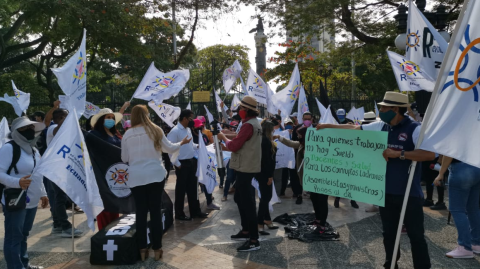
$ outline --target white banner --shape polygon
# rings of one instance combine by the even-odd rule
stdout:
[[[250,69],[246,86],[248,93],[248,95],[254,97],[258,103],[264,104],[267,105],[267,88],[266,84],[261,77],[257,74],[251,69]]]
[[[274,141],[277,143],[276,165],[275,169],[284,168],[295,169],[295,156],[294,149],[287,146],[277,140]],[[288,139],[290,139],[290,134],[288,130],[282,131],[279,129],[275,130],[274,135],[279,135]]]
[[[454,158],[466,163],[480,168],[480,143],[476,142],[480,133],[480,121],[479,74],[480,50],[477,46],[480,42],[480,25],[477,20],[480,13],[480,1],[470,0],[462,10],[466,13],[460,12],[462,18],[457,21],[453,37],[447,52],[443,67],[434,91],[422,125],[422,132],[424,132],[423,141],[418,148]]]
[[[4,117],[3,117],[0,123],[0,148],[6,143],[10,140],[7,137],[10,132],[8,125],[7,119]]]
[[[8,96],[7,92],[6,94],[5,92],[4,97],[0,97],[0,101],[4,101],[12,105],[16,114],[19,116],[17,117],[21,117],[23,112],[18,103],[15,96]]]
[[[16,85],[15,85],[13,79],[12,82],[12,86],[16,100],[20,109],[26,113],[27,108],[28,109],[30,102],[30,93],[26,93],[17,89]]]
[[[101,199],[85,141],[76,116],[75,109],[69,114],[53,139],[32,173],[34,175],[38,174],[47,177],[68,195],[76,205],[83,209],[86,215],[89,228],[94,232],[95,228],[94,218],[103,211],[104,207]]]
[[[199,143],[198,158],[196,174],[198,178],[198,182],[204,184],[208,193],[212,193],[214,189],[218,184],[216,180],[216,166],[214,160],[216,158],[209,155],[204,142],[202,138],[202,134],[199,130]]]
[[[410,1],[408,16],[408,24],[406,46],[406,59],[413,62],[422,67],[422,71],[435,81],[437,79],[439,71],[449,44],[446,41],[438,32],[413,3]],[[433,86],[432,86],[429,91],[433,91]]]
[[[275,188],[274,181],[272,181],[272,197],[270,201],[269,202],[269,212],[273,212],[273,204],[280,203],[281,201],[278,196]],[[252,185],[257,191],[259,199],[260,197],[261,199],[261,194],[258,180],[255,178],[254,177],[252,181]]]
[[[214,117],[213,116],[205,105],[204,106],[207,116],[209,123],[212,123],[214,121]]]
[[[333,124],[338,125],[338,123],[334,117],[333,116],[331,111],[330,104],[326,110],[325,114],[326,115],[322,117],[320,123],[329,124]]]
[[[300,93],[301,83],[300,79],[300,75],[298,67],[298,64],[296,64],[291,77],[288,85],[284,89],[272,96],[272,102],[277,108],[281,110],[282,118],[286,118],[290,115],[296,100],[297,100]]]
[[[303,85],[300,90],[300,93],[298,101],[298,114],[297,119],[299,124],[302,124],[303,122],[303,113],[309,111],[308,101],[307,100],[305,92]]]
[[[321,117],[320,118],[320,122],[322,122],[322,121],[325,117],[327,112],[327,108],[325,108],[321,102],[316,98],[315,98],[317,105],[318,106]],[[298,115],[299,117],[301,116],[299,115]]]
[[[154,101],[150,101],[148,104],[150,108],[152,108],[155,112],[166,124],[172,128],[174,127],[174,126],[173,122],[178,119],[179,115],[180,117],[181,110],[179,107],[175,107],[168,104],[162,103],[156,105]]]
[[[142,99],[148,101],[152,100],[157,104],[159,104],[173,96],[176,96],[185,86],[189,79],[189,70],[176,70],[166,73],[160,72],[154,65],[153,61],[150,66],[138,87],[134,93],[132,98]]]
[[[223,74],[223,82],[224,88],[227,94],[240,76],[241,76],[241,73],[243,70],[241,66],[238,61],[236,59],[232,66],[226,69]]]
[[[267,111],[272,114],[278,114],[278,109],[272,101],[272,98],[275,93],[271,89],[267,83]]]
[[[64,104],[70,112],[76,110],[78,120],[81,117],[85,109],[86,96],[87,90],[86,88],[87,84],[87,66],[86,43],[86,31],[84,28],[83,37],[79,50],[69,59],[65,65],[59,68],[53,68],[51,69],[57,78],[58,83],[65,95],[69,97],[69,103],[64,103]]]
[[[98,114],[100,112],[100,108],[92,103],[88,102],[85,102],[85,109],[84,114],[83,112],[84,117],[88,119],[94,115]]]
[[[388,56],[400,91],[417,91],[421,90],[432,91],[435,85],[435,80],[426,73],[421,66],[412,61],[408,60],[400,55],[391,51],[387,51]]]
[[[357,109],[354,107],[352,107],[350,111],[348,113],[346,117],[346,118],[351,120],[353,121],[355,125],[361,125],[364,118],[364,113],[362,113],[363,108],[362,106],[362,109]]]

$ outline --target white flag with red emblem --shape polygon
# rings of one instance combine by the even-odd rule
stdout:
[[[181,108],[169,105],[170,104],[161,103],[157,105],[154,101],[150,101],[148,104],[150,108],[152,108],[156,113],[169,127],[173,128],[174,126],[173,122],[179,118],[181,112]]]
[[[435,80],[426,73],[423,69],[423,67],[414,62],[409,60],[405,57],[391,51],[387,51],[397,83],[399,87],[400,91],[417,91],[421,90],[432,91],[435,85]]]
[[[290,115],[294,105],[299,96],[300,92],[301,84],[300,75],[298,67],[298,64],[296,64],[291,77],[288,85],[284,89],[272,96],[272,102],[277,108],[281,110],[282,119],[286,118]]]
[[[232,66],[231,66],[224,71],[223,76],[223,82],[224,88],[227,94],[240,76],[243,70],[241,66],[238,61],[239,60],[235,60],[235,61]]]
[[[258,103],[264,104],[267,105],[267,85],[259,75],[251,69],[250,68],[248,79],[246,85],[248,95],[254,97]]]
[[[214,161],[215,157],[209,155],[203,139],[201,139],[202,135],[201,131],[199,131],[199,137],[200,137],[198,145],[199,148],[198,153],[198,158],[196,174],[198,178],[198,182],[204,184],[208,193],[212,193],[215,188],[218,184],[216,180],[216,165]]]

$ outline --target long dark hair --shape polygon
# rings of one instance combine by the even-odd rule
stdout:
[[[274,124],[269,120],[266,119],[261,122],[262,131],[262,135],[265,137],[271,142],[272,146],[272,155],[275,155],[276,153],[276,146],[274,141],[273,140]]]
[[[104,136],[108,136],[108,135],[105,130],[104,124],[105,118],[106,115],[103,115],[98,119],[93,128],[93,130],[97,131],[98,132]],[[109,129],[110,132],[115,135],[119,138],[122,139],[122,135],[120,133],[116,128],[116,125],[113,126],[113,127]]]

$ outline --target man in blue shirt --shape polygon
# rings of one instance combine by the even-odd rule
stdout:
[[[394,92],[386,92],[383,102],[380,103],[380,117],[382,121],[360,126],[346,124],[342,125],[322,124],[317,125],[317,129],[330,128],[336,128],[358,130],[381,131],[388,132],[388,148],[382,153],[387,162],[385,207],[380,207],[380,215],[382,220],[385,251],[386,255],[385,268],[390,268],[402,206],[408,180],[410,167],[413,161],[419,162],[432,160],[436,157],[434,153],[415,148],[420,132],[420,124],[405,116],[409,104],[407,95]],[[421,174],[421,166],[417,164],[407,205],[404,222],[410,239],[414,268],[430,268],[431,264],[428,249],[424,235],[423,192],[420,184]],[[400,259],[400,250],[395,260]]]

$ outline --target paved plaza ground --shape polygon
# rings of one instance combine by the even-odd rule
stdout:
[[[164,255],[162,261],[156,262],[151,258],[144,262],[139,262],[130,266],[93,266],[89,264],[90,240],[93,233],[88,230],[85,214],[75,214],[75,226],[87,232],[83,236],[75,240],[75,255],[71,253],[71,239],[62,238],[58,235],[51,235],[52,220],[48,209],[39,209],[28,241],[31,260],[32,264],[52,268],[127,268],[184,268],[188,269],[199,268],[297,268],[301,269],[318,268],[380,268],[384,261],[384,254],[381,231],[381,223],[378,213],[365,213],[366,204],[359,203],[360,209],[352,208],[348,200],[341,199],[341,207],[337,209],[333,207],[333,197],[329,201],[329,222],[338,229],[341,237],[339,241],[305,243],[297,240],[291,240],[286,237],[282,227],[270,236],[262,237],[261,250],[248,253],[239,253],[235,250],[242,243],[230,241],[230,235],[237,233],[240,228],[240,219],[236,205],[233,200],[233,195],[229,195],[227,202],[221,202],[223,190],[216,189],[214,193],[215,202],[223,208],[218,211],[210,211],[209,218],[202,220],[196,219],[190,222],[176,222],[163,237]],[[475,259],[457,260],[446,258],[444,254],[456,246],[456,228],[452,225],[446,225],[448,211],[433,211],[425,208],[425,217],[426,235],[433,268],[480,268],[480,254]],[[274,205],[273,217],[286,213],[313,213],[310,200],[305,198],[303,205],[296,205],[294,199],[285,198],[281,204]],[[402,234],[401,247],[402,254],[399,264],[400,268],[413,268],[408,237]],[[175,176],[171,175],[166,187],[167,193],[174,199]],[[3,251],[3,224],[0,228],[0,247]],[[0,268],[7,268],[1,251],[0,256]],[[200,194],[202,208],[206,207],[204,194]],[[292,194],[287,188],[287,196]],[[3,214],[0,218],[3,222]]]

